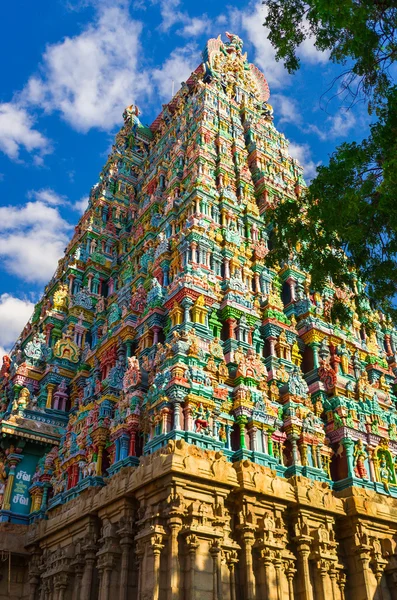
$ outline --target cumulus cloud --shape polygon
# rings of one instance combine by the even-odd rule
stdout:
[[[357,126],[358,122],[356,117],[352,110],[345,110],[341,109],[337,114],[326,117],[324,129],[320,129],[318,126],[311,124],[308,126],[308,130],[314,133],[323,141],[324,141],[341,137],[345,137]]]
[[[313,160],[310,147],[308,143],[298,144],[290,141],[289,148],[289,152],[292,157],[298,160],[304,170],[304,175],[306,182],[312,179],[316,174],[316,168],[320,163]]]
[[[0,294],[0,359],[12,346],[18,337],[23,328],[33,313],[34,304],[28,300],[18,298],[6,293]]]
[[[274,110],[275,118],[277,119],[279,124],[286,123],[293,123],[297,125],[302,124],[302,116],[301,111],[296,101],[292,97],[288,97],[282,94],[273,94],[271,99]]]
[[[120,123],[122,113],[126,105],[136,100],[144,92],[148,82],[147,74],[139,70],[138,61],[140,54],[139,38],[142,27],[140,23],[132,19],[126,9],[119,5],[111,6],[106,3],[99,3],[95,21],[87,26],[80,34],[73,37],[66,37],[63,41],[48,46],[43,56],[40,73],[31,77],[21,95],[22,101],[41,108],[50,113],[58,110],[62,118],[78,131],[86,132],[92,127],[107,130]]]
[[[54,206],[59,206],[65,204],[66,200],[65,196],[60,195],[50,188],[45,188],[38,190],[30,190],[27,194],[27,198],[42,202]]]
[[[169,32],[170,29],[177,24],[182,24],[181,28],[177,30],[177,34],[184,36],[199,36],[210,28],[212,22],[205,13],[199,17],[190,17],[188,13],[180,10],[181,0],[160,0],[159,4],[160,6],[161,22],[159,28],[160,31],[165,32]],[[157,3],[157,0],[156,0],[152,3]]]
[[[150,75],[157,88],[160,96],[164,101],[170,101],[172,93],[172,80],[175,84],[175,92],[177,91],[182,81],[186,81],[193,70],[197,67],[200,62],[200,53],[198,48],[195,43],[188,44],[184,47],[176,48],[160,68],[154,69]]]
[[[57,261],[62,255],[72,230],[72,226],[62,218],[58,208],[50,205],[41,200],[37,200],[16,206],[11,205],[0,207],[0,256],[5,270],[29,283],[45,283],[50,279],[57,265]]]
[[[251,4],[246,10],[240,11],[234,11],[232,18],[235,26],[241,18],[241,26],[246,35],[247,39],[251,42],[255,50],[254,62],[263,72],[271,87],[278,88],[287,82],[288,76],[288,72],[284,67],[282,61],[276,61],[274,48],[268,38],[269,33],[269,29],[263,26],[267,13],[267,7],[262,5],[262,3],[258,3],[253,6]],[[314,64],[324,63],[328,60],[329,56],[327,52],[320,51],[315,47],[313,38],[307,38],[300,46],[298,50],[298,54],[303,63]]]
[[[79,200],[75,202],[72,204],[72,208],[81,214],[83,214],[88,207],[88,202],[89,198],[88,196],[84,196]]]
[[[315,39],[313,36],[309,36],[301,43],[297,51],[297,53],[302,62],[309,64],[325,64],[329,59],[329,51],[325,51],[319,50],[315,47]],[[309,26],[307,19],[304,19],[301,25],[304,29],[308,30]]]
[[[34,127],[35,121],[32,115],[28,113],[27,109],[16,103],[0,103],[0,150],[13,160],[19,160],[22,149],[33,153],[39,160],[44,155],[51,152],[51,144],[49,140]]]
[[[282,85],[287,78],[288,74],[282,63],[275,60],[275,52],[271,43],[267,38],[268,34],[268,30],[263,25],[266,15],[267,8],[259,4],[253,9],[240,12],[242,30],[245,31],[247,39],[251,42],[255,50],[254,59],[255,64],[262,70],[270,86],[278,87]],[[235,11],[234,20],[239,16]]]

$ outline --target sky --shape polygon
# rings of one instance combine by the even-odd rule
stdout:
[[[226,3],[215,0],[81,0],[20,0],[2,5],[0,84],[0,356],[12,347],[52,275],[77,222],[87,203],[90,188],[94,185],[110,151],[115,134],[122,125],[122,114],[125,107],[133,103],[139,106],[142,123],[150,124],[179,86],[201,62],[201,52],[209,38],[229,31],[241,37],[250,62],[254,62],[263,72],[269,83],[276,127],[290,140],[290,153],[303,165],[307,182],[314,176],[317,165],[326,164],[335,147],[344,141],[361,139],[367,130],[368,120],[360,104],[347,111],[333,83],[341,69],[329,61],[328,55],[317,50],[312,40],[306,40],[300,50],[301,70],[290,76],[281,63],[277,61],[263,24],[266,9],[261,2],[236,0]]]

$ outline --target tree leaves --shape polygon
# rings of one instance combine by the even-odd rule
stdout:
[[[397,140],[397,88],[393,83],[389,68],[397,56],[397,7],[395,2],[341,0],[336,3],[325,0],[267,0],[268,12],[265,23],[270,30],[269,38],[275,47],[277,59],[283,60],[290,73],[299,68],[298,48],[301,43],[310,36],[319,50],[328,50],[334,62],[353,65],[344,73],[344,84],[354,102],[359,95],[367,100],[368,109],[378,120],[370,126],[370,135],[360,143],[343,143],[333,153],[327,166],[321,166],[310,187],[294,200],[279,204],[268,218],[274,223],[273,236],[274,240],[271,260],[275,263],[289,260],[299,245],[299,260],[301,267],[311,271],[313,288],[322,289],[331,281],[338,287],[348,286],[358,291],[357,282],[365,281],[367,293],[374,308],[397,315],[395,300],[397,293]],[[366,304],[357,298],[357,306]]]

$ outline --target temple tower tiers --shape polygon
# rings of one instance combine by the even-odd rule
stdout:
[[[397,414],[394,394],[397,332],[385,316],[372,311],[368,322],[360,322],[349,291],[337,289],[331,282],[322,294],[311,288],[310,275],[300,268],[298,254],[275,270],[267,265],[273,206],[301,194],[304,184],[301,166],[289,155],[287,139],[275,129],[265,76],[246,59],[239,36],[227,34],[227,41],[209,39],[199,66],[149,128],[142,125],[136,105],[127,108],[110,156],[90,194],[89,205],[35,311],[1,370],[0,547],[8,561],[0,561],[0,598],[43,600],[292,600],[397,599]],[[333,298],[343,298],[351,313],[350,326],[331,321]]]

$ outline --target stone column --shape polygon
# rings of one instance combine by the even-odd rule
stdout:
[[[47,385],[47,394],[46,407],[47,409],[51,409],[52,407],[52,403],[53,393],[57,385],[50,383]]]
[[[110,593],[110,585],[111,581],[112,565],[108,564],[103,568],[102,576],[100,583],[100,600],[111,600]]]
[[[235,574],[235,565],[238,561],[237,553],[233,551],[228,554],[227,559],[227,565],[229,569],[229,578],[230,596],[230,600],[236,600]]]
[[[90,600],[91,596],[91,592],[93,581],[93,575],[94,567],[96,560],[95,551],[91,549],[85,551],[85,565],[82,578],[81,584],[80,595],[77,600]]]
[[[159,600],[160,580],[160,559],[161,551],[164,547],[162,543],[162,536],[158,534],[151,538],[151,547],[153,555],[153,592],[152,596],[153,600]]]
[[[133,539],[131,535],[123,533],[120,538],[121,556],[120,570],[119,587],[119,600],[128,600],[128,593],[129,571],[130,560],[129,560],[131,548],[133,543]]]
[[[270,336],[268,337],[270,349],[270,356],[276,356],[275,347],[276,338],[272,336]]]
[[[310,577],[309,562],[308,558],[310,554],[310,545],[305,541],[299,541],[299,539],[297,543],[298,547],[298,555],[300,556],[302,569],[303,594],[302,593],[300,597],[304,600],[313,600],[313,594],[311,581]]]
[[[224,277],[228,279],[229,277],[230,279],[230,260],[227,258],[225,258],[224,263]]]
[[[273,596],[272,592],[274,588],[271,575],[272,561],[271,557],[266,549],[262,551],[262,555],[264,570],[265,590],[266,600],[272,600]]]
[[[284,564],[285,569],[285,573],[287,578],[288,584],[288,586],[289,600],[294,600],[294,594],[293,581],[296,571],[296,570],[292,561],[289,561]]]
[[[254,426],[249,429],[248,432],[250,440],[250,448],[252,451],[256,451],[257,449],[257,442],[256,437],[257,431],[257,427]]]
[[[252,553],[252,547],[255,541],[254,535],[253,531],[249,530],[245,530],[243,533],[244,549],[244,555],[246,571],[246,600],[255,600],[255,580],[253,568]]]
[[[33,575],[29,577],[29,600],[35,600],[36,598],[36,594],[40,579],[39,575]]]
[[[289,439],[290,439],[292,447],[293,463],[295,465],[299,465],[300,463],[299,456],[298,452],[297,441],[300,437],[296,434],[292,434]]]
[[[345,600],[345,595],[344,591],[346,583],[346,575],[342,572],[340,572],[339,575],[338,581],[338,585],[340,590],[340,594],[341,600]]]
[[[337,583],[337,577],[338,573],[336,569],[332,567],[329,570],[329,575],[331,582],[332,596],[332,600],[339,600],[339,597]]]
[[[170,537],[169,571],[169,579],[168,600],[178,600],[179,596],[179,577],[180,579],[179,568],[178,543],[178,535],[182,525],[182,520],[178,517],[172,517],[169,519]]]
[[[363,577],[366,596],[366,598],[373,598],[374,592],[375,591],[371,585],[369,574],[370,555],[366,548],[359,548],[358,551],[358,557],[361,564],[362,574]]]
[[[191,307],[193,303],[191,299],[187,297],[181,301],[181,306],[183,307],[184,311],[184,324],[190,323],[190,307]]]
[[[10,454],[8,457],[8,463],[10,467],[3,499],[2,509],[6,510],[10,510],[11,506],[11,497],[13,485],[15,477],[16,468],[17,464],[21,461],[23,457],[22,455]]]
[[[212,557],[213,563],[213,600],[222,600],[223,595],[222,592],[222,584],[221,563],[221,559],[222,551],[220,545],[220,540],[215,540],[211,546],[209,551]]]
[[[327,580],[328,564],[324,561],[320,560],[317,565],[317,569],[320,576],[321,583],[321,587],[323,600],[328,600]]]
[[[295,302],[296,300],[296,282],[294,279],[290,278],[289,278],[285,281],[288,283],[290,291],[291,297],[291,302]]]
[[[137,595],[137,600],[141,600],[142,587],[143,571],[143,567],[146,547],[143,541],[139,541],[135,550],[136,556],[137,556],[138,566]]]
[[[282,581],[281,577],[282,569],[282,562],[280,558],[276,558],[273,563],[274,565],[276,577],[277,600],[281,600],[283,599],[282,586]]]
[[[185,425],[184,429],[187,431],[192,431],[193,429],[193,425],[192,414],[193,414],[191,406],[187,405],[184,409],[184,413]]]
[[[68,574],[64,572],[60,572],[62,573],[58,573],[55,577],[55,599],[58,600],[65,600],[65,594],[67,586],[68,580]]]
[[[178,431],[181,430],[180,417],[180,411],[181,409],[180,404],[178,400],[177,400],[173,402],[174,412],[173,429]]]
[[[74,573],[74,577],[73,592],[72,599],[75,600],[80,600],[80,596],[82,589],[82,581],[84,570],[83,566],[80,561],[78,564],[71,565]]]
[[[187,595],[188,600],[200,600],[196,599],[195,578],[196,558],[196,554],[199,544],[197,537],[194,535],[189,535],[186,539],[188,550],[190,562],[189,567],[189,582],[188,586]]]
[[[319,366],[319,356],[318,351],[320,344],[319,342],[313,342],[308,345],[312,348],[313,354],[313,363],[314,369],[317,369]]]

